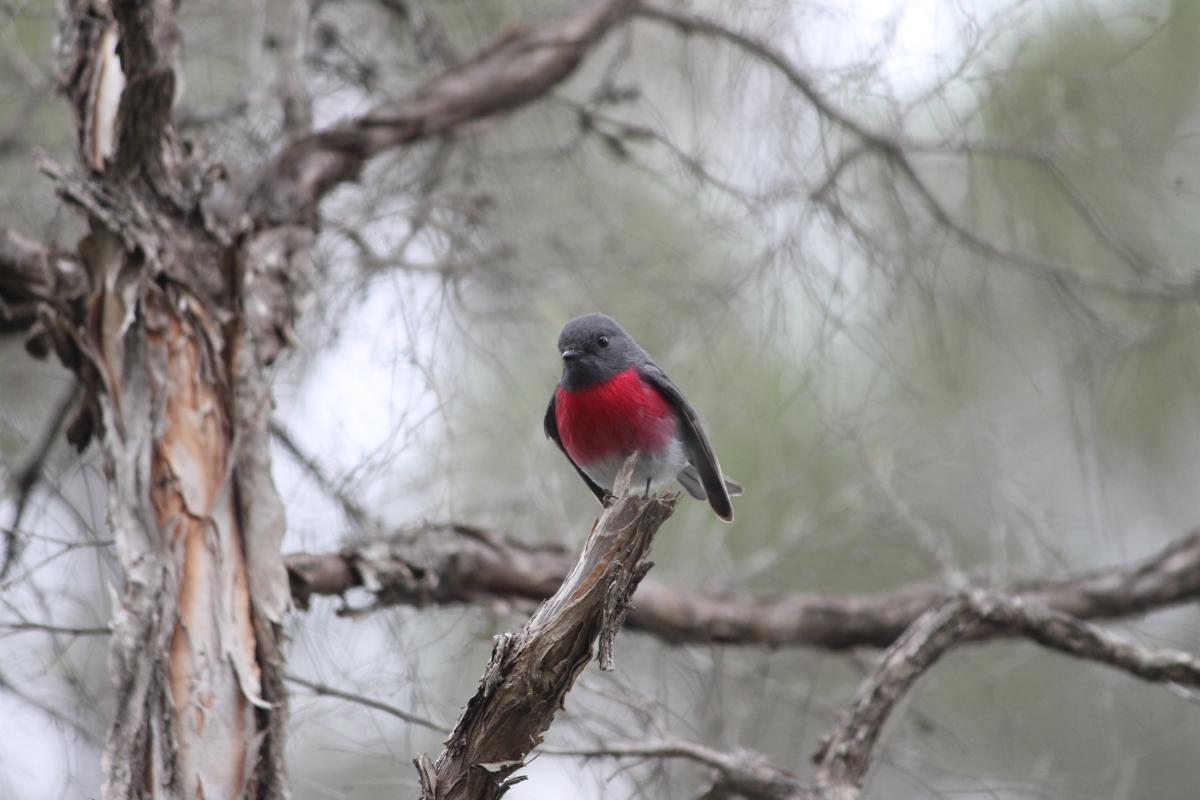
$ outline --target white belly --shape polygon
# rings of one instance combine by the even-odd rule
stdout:
[[[640,454],[631,485],[631,491],[644,490],[647,480],[654,486],[673,479],[688,464],[688,457],[680,440],[672,439],[669,445],[658,450]],[[597,460],[580,466],[587,475],[600,486],[611,492],[618,472],[628,457],[629,453],[619,453],[607,458]]]

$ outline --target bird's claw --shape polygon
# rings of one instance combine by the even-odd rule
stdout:
[[[619,498],[614,494],[606,491],[600,501],[603,507],[607,509],[616,503]]]

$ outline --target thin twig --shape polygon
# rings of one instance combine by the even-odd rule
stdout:
[[[65,393],[56,406],[26,465],[16,474],[13,482],[17,493],[15,511],[10,525],[4,530],[5,546],[5,556],[0,568],[0,582],[4,581],[19,559],[22,548],[19,535],[19,531],[29,500],[42,475],[45,463],[69,414],[78,404],[82,395],[81,383],[75,382],[69,391]]]
[[[912,534],[918,545],[941,575],[944,582],[954,591],[964,590],[969,584],[966,574],[955,563],[949,546],[944,536],[939,536],[921,517],[914,513],[908,504],[896,491],[891,481],[890,471],[884,469],[877,459],[872,457],[863,443],[859,439],[858,448],[879,493],[888,502],[893,514]]]
[[[986,152],[987,146],[971,147],[925,142],[873,129],[841,108],[818,89],[814,79],[781,52],[752,36],[736,31],[710,19],[662,7],[638,3],[632,12],[643,18],[671,25],[686,34],[694,34],[725,41],[772,67],[806,98],[823,119],[850,133],[859,143],[840,159],[834,171],[835,175],[860,156],[863,146],[894,168],[915,190],[919,199],[936,222],[953,235],[965,246],[990,260],[1042,279],[1055,280],[1067,285],[1131,299],[1176,302],[1194,302],[1200,295],[1200,272],[1181,279],[1150,280],[1143,276],[1128,281],[1114,280],[1080,271],[1067,264],[1038,255],[1010,249],[993,242],[959,222],[916,170],[909,157],[910,152],[970,153]],[[831,175],[812,196],[814,200],[835,206],[828,197],[835,177]],[[1001,148],[1007,155],[1018,152],[1008,148]]]
[[[292,673],[287,673],[284,678],[290,683],[306,688],[318,695],[337,698],[386,713],[409,723],[430,729],[440,734],[446,734],[450,729],[450,725],[429,719],[414,713],[369,697],[349,692],[324,684],[306,679]]]
[[[279,90],[283,114],[283,127],[288,137],[294,138],[311,130],[313,119],[313,104],[304,80],[304,58],[307,47],[309,22],[311,14],[311,0],[289,0],[282,14],[279,54]]]
[[[586,758],[645,759],[684,759],[715,769],[719,776],[707,796],[749,797],[755,800],[817,800],[818,794],[790,773],[772,765],[763,754],[741,749],[727,752],[684,740],[671,740],[632,745],[609,745],[593,748],[539,748],[539,753],[557,756],[572,756]]]
[[[103,743],[103,739],[78,720],[68,715],[52,704],[41,700],[25,691],[0,672],[0,691],[6,691],[42,713],[55,722],[71,729],[77,733],[89,744],[94,747],[100,747]]]
[[[377,532],[383,529],[382,523],[370,515],[365,508],[339,486],[324,470],[317,461],[300,446],[283,424],[273,418],[270,423],[270,431],[272,435],[297,463],[306,470],[323,490],[339,504],[346,515],[355,525],[364,530]]]

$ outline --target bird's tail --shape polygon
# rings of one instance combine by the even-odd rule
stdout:
[[[677,480],[690,495],[699,500],[707,500],[707,494],[703,486],[699,475],[695,467],[689,464],[678,473]],[[743,494],[743,488],[741,484],[727,476],[723,476],[724,483],[729,496],[739,496]]]

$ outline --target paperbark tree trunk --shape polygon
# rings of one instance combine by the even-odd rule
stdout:
[[[306,113],[289,115],[288,141],[256,181],[232,179],[178,137],[172,121],[181,86],[181,41],[172,0],[63,0],[59,42],[60,86],[75,110],[77,164],[42,163],[62,199],[86,219],[88,232],[71,252],[0,230],[0,319],[8,330],[30,328],[29,350],[37,356],[52,352],[79,377],[82,396],[67,435],[80,450],[94,439],[102,451],[108,487],[108,516],[123,577],[115,602],[111,655],[117,707],[104,754],[105,798],[287,797],[282,754],[286,706],[278,629],[291,598],[279,545],[285,528],[283,508],[271,479],[268,428],[272,402],[266,369],[289,342],[293,323],[310,294],[317,207],[334,185],[353,179],[371,156],[427,137],[452,135],[459,126],[514,110],[540,97],[570,75],[592,45],[629,10],[629,0],[589,0],[555,23],[502,37],[475,57],[435,77],[416,91],[355,120],[313,134]]]
[[[89,278],[74,297],[57,290],[42,298],[41,331],[88,388],[71,433],[80,448],[94,437],[101,447],[108,484],[108,515],[124,579],[117,598],[110,654],[117,706],[104,755],[105,797],[286,797],[281,753],[285,703],[277,633],[289,596],[279,546],[284,528],[283,509],[270,479],[266,429],[271,400],[261,370],[278,349],[277,343],[260,338],[244,308],[258,299],[248,281],[258,249],[238,247],[232,229],[215,217],[197,213],[214,181],[178,141],[171,122],[179,84],[179,39],[172,2],[74,2],[65,9],[61,42],[62,86],[74,106],[79,148],[77,168],[46,165],[63,198],[86,216],[89,230],[73,255],[61,254],[59,265],[72,263]]]

